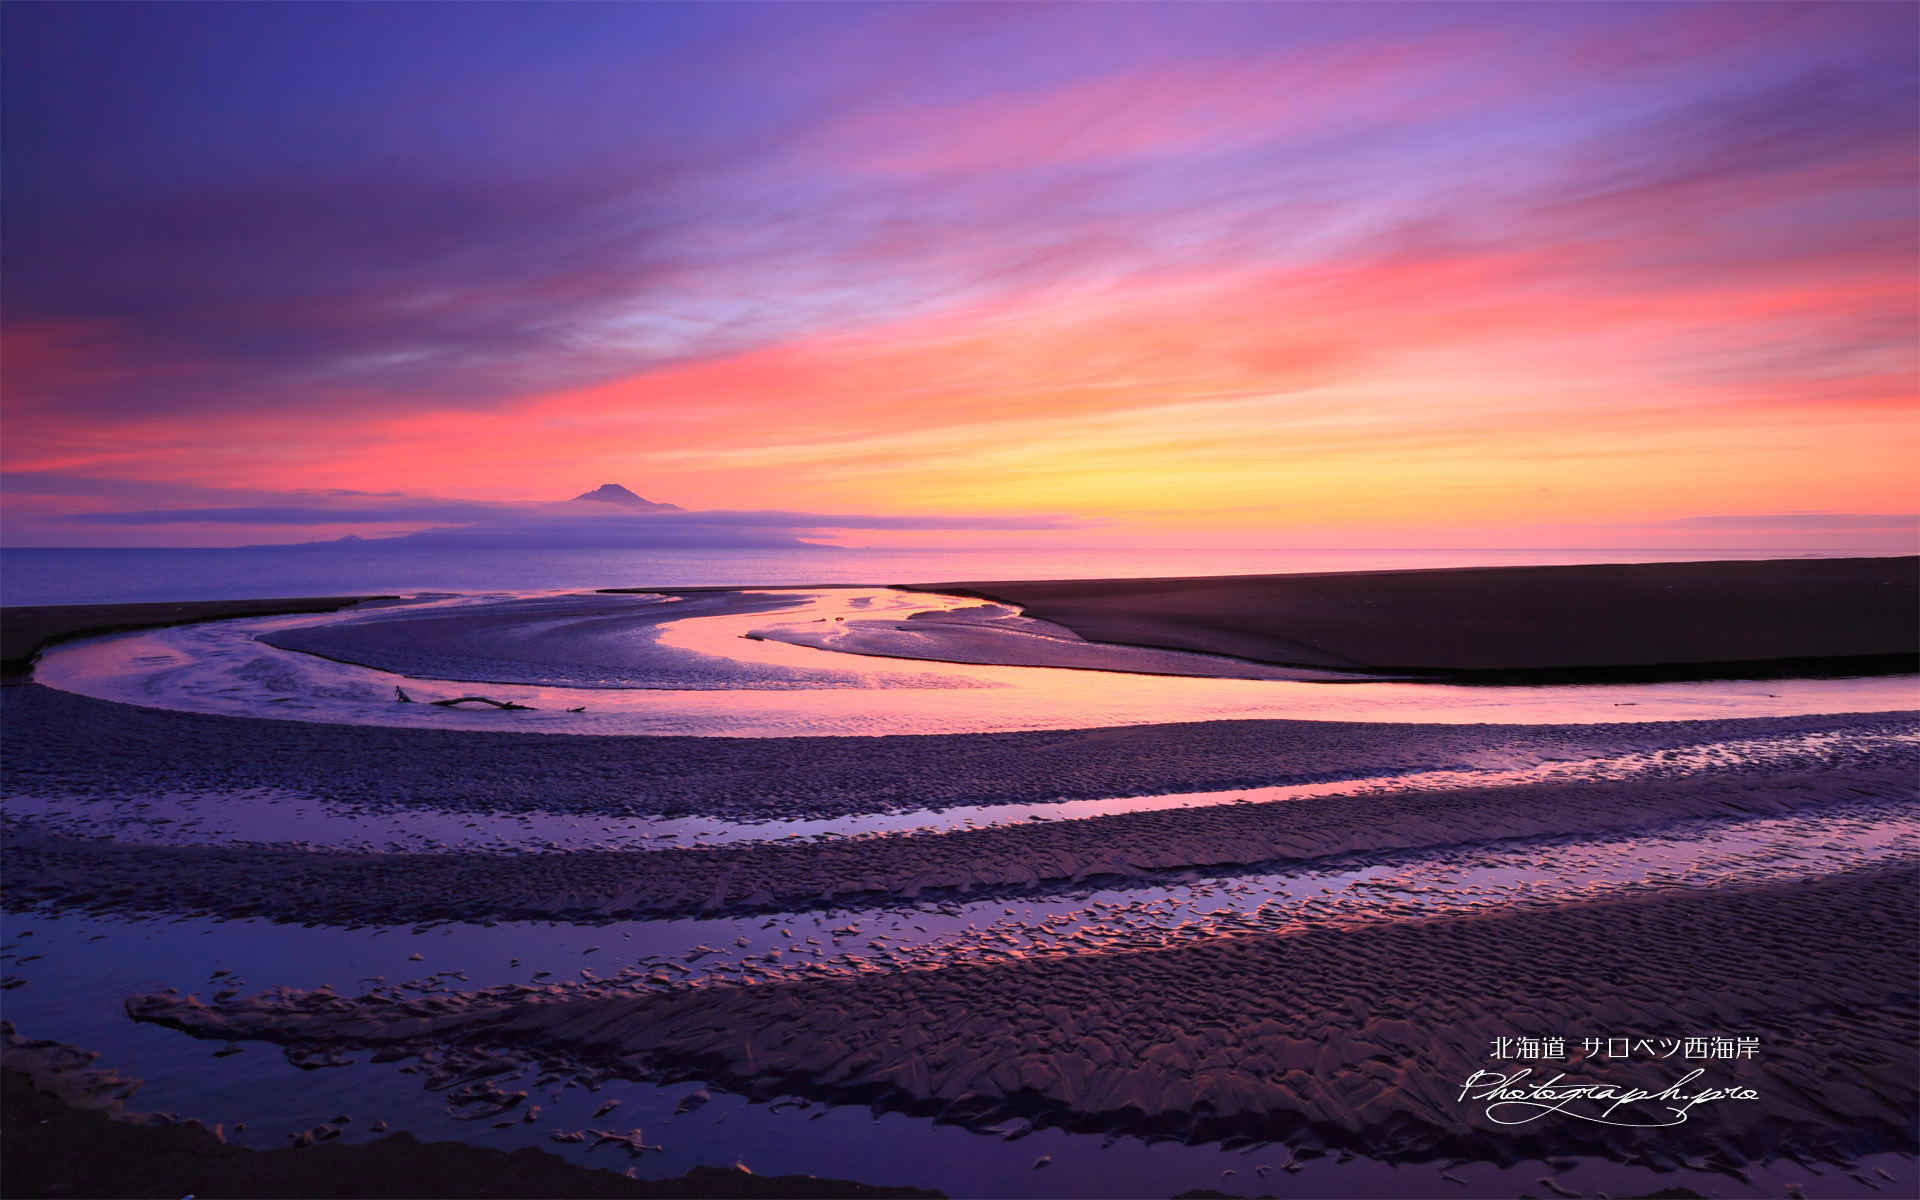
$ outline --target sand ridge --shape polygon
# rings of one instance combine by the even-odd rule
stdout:
[[[26,684],[0,691],[0,781],[7,794],[134,796],[171,792],[293,789],[324,802],[505,812],[537,809],[625,816],[698,814],[738,819],[825,817],[886,810],[1223,790],[1470,766],[1477,761],[1534,755],[1589,757],[1782,732],[1913,730],[1913,714],[1857,714],[1572,726],[1378,724],[1361,722],[1233,720],[1079,730],[874,737],[731,738],[590,736],[429,730],[260,720],[139,708]]]
[[[345,924],[540,919],[598,920],[879,903],[945,895],[1012,896],[1099,880],[1145,881],[1193,869],[1237,869],[1507,840],[1622,834],[1686,820],[1745,819],[1819,808],[1847,799],[1873,798],[1910,808],[1920,747],[1892,747],[1879,761],[1815,770],[1709,772],[1662,781],[1631,780],[1332,797],[1148,812],[927,834],[807,843],[525,855],[324,853],[272,848],[155,846],[39,837],[16,828],[8,838],[4,892],[10,904],[35,903],[97,911],[186,913]]]
[[[912,589],[976,597],[1017,606],[1029,617],[1059,624],[1091,640],[1212,653],[1271,663],[1336,670],[1523,679],[1578,679],[1762,677],[1823,672],[1909,672],[1920,668],[1920,557],[1891,557],[1449,569],[1170,579],[977,582],[908,585]]]
[[[798,1094],[865,1103],[980,1126],[1008,1120],[1208,1141],[1233,1136],[1357,1150],[1389,1161],[1592,1152],[1659,1167],[1701,1157],[1731,1172],[1753,1157],[1786,1153],[1845,1158],[1882,1149],[1912,1150],[1919,1054],[1907,1034],[1920,1018],[1920,953],[1908,935],[1920,916],[1920,874],[1903,865],[1790,885],[1660,893],[1580,904],[1285,936],[1230,938],[1167,951],[1038,960],[841,979],[544,1002],[527,988],[418,1002],[281,991],[213,1004],[166,994],[130,999],[129,1014],[207,1038],[268,1039],[309,1055],[329,1046],[409,1055],[450,1046],[427,1064],[449,1080],[486,1077],[501,1054],[621,1077],[708,1079],[752,1095]],[[1715,1079],[1758,1089],[1754,1111],[1702,1110],[1680,1132],[1558,1121],[1519,1131],[1494,1128],[1454,1097],[1461,1080],[1488,1063],[1493,1038],[1528,1032],[1607,1036],[1684,1029],[1758,1036],[1765,1055],[1724,1065]],[[1769,970],[1754,970],[1763,930]],[[1587,1060],[1589,1075],[1625,1072]]]

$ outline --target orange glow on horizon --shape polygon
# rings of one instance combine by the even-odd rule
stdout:
[[[1651,297],[1595,296],[1547,288],[1535,263],[1483,259],[1162,279],[1151,286],[1055,294],[653,372],[606,385],[541,396],[491,412],[395,417],[289,447],[275,415],[236,420],[222,430],[224,483],[551,500],[607,479],[688,507],[930,513],[1061,513],[1155,533],[1269,540],[1318,529],[1402,529],[1417,542],[1432,528],[1528,523],[1628,522],[1715,513],[1811,510],[1894,512],[1911,503],[1920,451],[1911,417],[1912,377],[1894,368],[1810,381],[1685,377],[1665,365],[1688,335],[1709,351],[1746,336],[1752,322],[1807,321],[1852,305],[1885,302],[1896,281],[1866,277],[1797,292],[1752,293],[1701,286]],[[145,464],[158,475],[205,460],[192,440],[169,439],[156,421]],[[240,463],[256,447],[258,470]]]
[[[727,8],[501,9],[505,24],[574,34],[599,71],[562,70],[547,38],[511,38],[448,91],[378,38],[329,43],[341,70],[211,76],[187,56],[131,55],[92,18],[16,58],[27,91],[63,97],[73,74],[140,79],[160,103],[130,124],[118,110],[18,105],[21,126],[53,148],[10,171],[3,512],[9,544],[242,543],[395,532],[561,499],[609,480],[688,509],[781,510],[776,527],[849,542],[1139,540],[1198,545],[1674,536],[1788,516],[1889,531],[1920,511],[1920,309],[1915,14],[1895,6],[1526,6],[1491,20],[1475,7],[1307,5],[1081,10],[1045,6],[780,10],[786,34],[748,37]],[[707,48],[699,71],[660,74],[663,28]],[[242,33],[177,11],[184,53]],[[226,115],[255,101],[303,135]],[[27,6],[13,23],[65,27],[65,9]],[[386,91],[345,84],[377,72]]]

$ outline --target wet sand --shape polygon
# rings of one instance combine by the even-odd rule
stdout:
[[[804,592],[731,590],[685,594],[667,592],[632,595],[534,597],[436,613],[426,620],[405,605],[367,613],[349,622],[301,626],[264,633],[259,640],[274,646],[403,675],[474,683],[579,686],[598,689],[634,687],[830,687],[837,681],[833,670],[777,669],[727,662],[722,669],[704,656],[658,645],[661,625],[718,616],[774,614],[805,599]]]
[[[331,1140],[262,1152],[227,1143],[219,1130],[168,1115],[128,1113],[121,1102],[90,1095],[85,1088],[103,1081],[73,1078],[77,1071],[56,1061],[74,1049],[25,1044],[8,1059],[21,1064],[0,1071],[0,1105],[7,1117],[0,1131],[5,1195],[23,1197],[172,1198],[182,1196],[282,1198],[326,1197],[404,1200],[471,1197],[546,1198],[632,1197],[638,1200],[687,1200],[704,1197],[824,1200],[941,1197],[937,1191],[798,1176],[758,1176],[731,1170],[698,1167],[679,1179],[645,1180],[610,1169],[586,1169],[532,1147],[510,1152],[446,1142],[423,1142],[402,1131],[365,1145],[344,1145]],[[112,1077],[104,1082],[124,1087],[128,1082]]]
[[[1920,890],[1908,866],[1797,884],[1675,893],[1292,936],[1224,938],[1169,951],[1046,959],[816,981],[545,1002],[519,988],[438,1003],[286,990],[211,1004],[170,994],[130,999],[129,1014],[210,1039],[268,1039],[312,1054],[333,1047],[404,1056],[442,1049],[432,1072],[490,1096],[485,1078],[508,1060],[616,1076],[705,1079],[755,1096],[808,1095],[989,1127],[1012,1119],[1085,1131],[1204,1140],[1251,1138],[1354,1151],[1393,1161],[1597,1153],[1654,1167],[1703,1158],[1729,1172],[1762,1155],[1845,1156],[1913,1148],[1920,1052],[1913,1044]],[[1463,1080],[1490,1064],[1488,1046],[1514,1034],[1651,1037],[1664,1028],[1758,1037],[1765,1057],[1713,1063],[1715,1084],[1759,1091],[1741,1110],[1703,1109],[1678,1130],[1561,1121],[1504,1130],[1455,1098]],[[1672,1063],[1636,1064],[1658,1090],[1686,1073]],[[1550,1070],[1594,1070],[1596,1055],[1576,1052]]]
[[[1197,869],[1242,869],[1352,856],[1371,862],[1390,852],[1528,839],[1619,834],[1688,820],[1753,819],[1865,799],[1910,803],[1920,752],[1911,743],[1878,758],[1802,769],[1728,770],[1666,780],[1632,780],[1320,798],[1119,815],[951,832],[809,843],[546,854],[352,854],[266,847],[162,846],[41,837],[15,828],[8,838],[4,892],[9,901],[92,911],[187,914],[346,924],[410,924],[424,921],[587,920],[840,907],[979,894],[1010,898],[1095,880],[1147,883]]]
[[[334,804],[495,812],[539,810],[612,816],[703,815],[738,820],[838,816],[868,812],[1245,788],[1461,767],[1533,756],[1582,757],[1666,749],[1743,736],[1842,729],[1905,730],[1911,717],[1834,715],[1598,725],[1423,725],[1333,721],[1237,720],[1016,733],[764,738],[587,736],[440,730],[262,720],[131,707],[28,684],[0,691],[0,762],[7,793],[132,798],[168,792],[286,790]]]
[[[27,676],[38,653],[47,646],[79,638],[140,629],[243,617],[336,611],[367,600],[393,598],[368,595],[260,600],[167,602],[44,606],[11,606],[0,610],[0,675],[12,679]]]
[[[987,1129],[1042,1127],[1186,1141],[1271,1141],[1395,1162],[1595,1155],[1659,1170],[1688,1162],[1737,1174],[1748,1161],[1913,1152],[1920,871],[1912,858],[1791,882],[1673,881],[1435,916],[1394,903],[1363,924],[1272,933],[1238,917],[1157,949],[978,952],[916,967],[885,952],[853,969],[702,979],[637,965],[609,979],[367,991],[229,988],[213,996],[151,992],[129,1001],[129,1016],[215,1041],[278,1043],[296,1063],[325,1065],[372,1051],[375,1062],[414,1062],[429,1086],[482,1115],[520,1103],[491,1080],[508,1067],[584,1082],[699,1080],[750,1096],[860,1104]],[[1588,728],[1407,730],[1263,729],[1265,723],[1082,733],[1039,748],[1100,763],[1098,780],[1124,779],[1196,738],[1339,747],[1337,755],[1469,756],[1534,736],[1562,745],[1677,746],[1734,733],[1813,732],[1834,748],[1783,761],[1689,761],[1636,778],[1290,800],[845,841],[543,855],[330,853],[297,848],[143,845],[9,833],[4,881],[9,908],[402,928],[423,922],[602,921],[750,912],[855,919],[864,910],[977,896],[1016,905],[1095,885],[1146,890],[1289,865],[1379,863],[1456,847],[1514,847],[1549,856],[1605,836],[1843,810],[1867,801],[1910,815],[1920,750],[1912,713]],[[1552,1032],[1574,1037],[1699,1032],[1760,1037],[1761,1059],[1711,1064],[1717,1084],[1754,1086],[1758,1101],[1697,1113],[1681,1131],[1557,1121],[1503,1129],[1456,1095],[1496,1037]],[[310,759],[280,739],[369,734],[429,746],[418,734],[156,713],[14,687],[5,703],[77,738],[26,737],[7,764],[67,774],[115,727],[138,730],[116,789],[167,774],[217,745],[287,786]],[[553,738],[453,734],[422,770],[447,770],[489,748],[503,780],[552,758]],[[688,752],[769,754],[771,763],[850,766],[876,748],[839,739],[752,740],[719,747],[688,738]],[[889,768],[950,762],[949,737],[883,739]],[[1028,734],[968,738],[980,754],[1028,755]],[[1680,1074],[1643,1061],[1639,1071],[1664,1087]],[[563,802],[591,809],[596,791],[583,788]]]
[[[190,977],[142,973],[117,1021],[176,1042],[202,1038],[222,1065],[247,1044],[276,1047],[291,1075],[331,1067],[364,1087],[432,1092],[455,1136],[532,1138],[579,1163],[598,1144],[663,1153],[582,1093],[628,1085],[701,1085],[763,1102],[860,1106],[985,1133],[970,1150],[1026,1177],[1045,1162],[1006,1144],[1040,1130],[1233,1147],[1275,1144],[1288,1176],[1314,1155],[1348,1152],[1444,1181],[1446,1164],[1589,1160],[1639,1169],[1634,1191],[1672,1169],[1743,1173],[1788,1160],[1841,1164],[1917,1150],[1920,1004],[1920,712],[1534,725],[1225,720],[1049,731],[856,737],[633,737],[275,721],[137,707],[27,684],[0,690],[0,781],[8,798],[0,886],[11,929],[0,987],[53,1015],[62,988],[93,980],[91,938],[150,938],[155,946],[277,943],[286,957],[203,965]],[[157,797],[275,798],[353,821],[700,819],[767,831],[767,839],[675,848],[420,847],[383,853],[302,841],[170,840]],[[1705,1103],[1682,1124],[1652,1129],[1564,1116],[1503,1126],[1461,1091],[1500,1037],[1566,1036],[1569,1056],[1537,1067],[1658,1089],[1699,1065],[1713,1087],[1753,1087],[1755,1098]],[[779,834],[780,822],[893,814],[1345,781],[1407,781],[1401,788],[1108,811],[832,839]],[[245,1160],[351,1151],[326,1191],[347,1195],[374,1171],[546,1171],[534,1158],[469,1160],[415,1140],[362,1142],[364,1121],[324,1144]],[[1587,1054],[1582,1038],[1754,1037],[1757,1055],[1716,1060]],[[467,653],[507,629],[481,614],[440,651]],[[737,1172],[666,1183],[713,1195]],[[61,803],[86,810],[57,829],[37,822]],[[1493,785],[1473,773],[1564,767]],[[529,642],[521,665],[539,671],[547,652]],[[1117,1175],[1089,1195],[1131,1193]],[[1275,1191],[1283,1177],[1222,1190]]]
[[[1920,557],[1486,568],[1141,580],[978,582],[911,585],[909,589],[972,596],[1021,607],[1026,616],[1062,625],[1088,640],[1209,653],[1289,666],[1490,681],[1582,680],[1609,681],[1910,672],[1920,668]]]
[[[1423,680],[1300,678],[1300,669],[1260,668],[1289,678],[1192,677],[1166,673],[1175,659],[1233,664],[1228,676],[1252,670],[1242,659],[1091,644],[1061,629],[1060,637],[1027,636],[999,621],[970,622],[966,611],[990,608],[961,598],[868,590],[784,596],[782,612],[736,611],[731,599],[706,596],[698,613],[676,600],[599,596],[429,597],[332,614],[267,617],[143,631],[51,649],[35,664],[35,680],[59,690],[122,704],[248,718],[461,731],[511,730],[584,736],[805,737],[1076,730],[1219,720],[1269,720],[1544,725],[1647,722],[1920,708],[1920,674],[1700,682],[1502,687]],[[997,659],[1026,657],[1036,645],[1075,646],[1100,658],[1155,655],[1154,674],[996,663],[951,663],[954,639],[928,630],[967,630],[961,640]],[[475,696],[518,705],[506,718],[470,701]],[[302,632],[300,652],[269,644],[288,632]],[[694,613],[683,620],[659,620],[668,609]],[[548,684],[505,683],[538,675]],[[410,661],[429,673],[404,674]]]

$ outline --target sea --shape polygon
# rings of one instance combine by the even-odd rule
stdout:
[[[0,605],[49,605],[445,592],[541,592],[578,589],[766,585],[867,585],[1025,579],[1136,578],[1569,564],[1842,557],[1848,551],[1806,548],[1663,547],[1656,549],[1577,547],[1519,549],[1451,548],[1363,549],[1103,548],[925,549],[810,547],[803,549],[528,550],[313,546],[222,549],[0,549]]]

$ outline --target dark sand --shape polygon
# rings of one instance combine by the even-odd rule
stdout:
[[[507,1152],[448,1142],[422,1142],[403,1131],[369,1144],[343,1145],[329,1141],[262,1152],[227,1143],[205,1125],[72,1102],[58,1074],[9,1068],[1,1072],[0,1194],[9,1197],[175,1198],[180,1196],[286,1198],[520,1198],[623,1197],[686,1200],[699,1197],[822,1200],[829,1198],[940,1198],[940,1192],[801,1176],[756,1176],[736,1170],[696,1168],[678,1179],[642,1180],[609,1170],[581,1167],[534,1147]]]
[[[1912,721],[1896,716],[1816,716],[1571,726],[1391,724],[1276,720],[1233,720],[1015,733],[765,738],[592,736],[397,728],[251,719],[133,707],[27,684],[0,691],[0,785],[8,795],[57,794],[85,797],[139,797],[168,792],[286,789],[335,804],[475,811],[546,811],[631,816],[698,814],[740,820],[834,816],[894,810],[1222,790],[1456,768],[1509,755],[1604,756],[1784,732],[1852,729],[1864,722],[1909,729]]]
[[[1060,627],[1019,617],[1004,605],[973,604],[954,611],[915,611],[902,618],[885,607],[854,609],[832,621],[802,618],[800,609],[827,589],[664,590],[639,601],[617,594],[544,596],[455,609],[395,607],[344,622],[302,625],[263,633],[258,639],[275,647],[423,679],[596,688],[639,687],[680,689],[883,687],[888,677],[857,658],[1062,667],[1198,677],[1322,679],[1342,677],[1253,663],[1246,660],[1084,641]],[[712,616],[766,614],[770,623],[747,636],[834,651],[854,658],[818,657],[814,668],[731,659],[661,644],[658,635],[671,623]],[[913,673],[893,677],[895,686],[918,686],[926,677]]]
[[[372,854],[213,846],[158,846],[9,834],[3,890],[7,902],[98,912],[189,914],[351,924],[558,919],[585,921],[870,905],[952,896],[1041,894],[1086,881],[1162,883],[1185,871],[1275,867],[1346,856],[1372,862],[1395,852],[1552,837],[1623,835],[1684,820],[1728,820],[1780,815],[1865,799],[1910,803],[1920,752],[1905,744],[1878,758],[1794,769],[1728,770],[1678,777],[1322,797],[1018,824],[955,832],[798,844],[759,843],[702,848],[502,855],[480,853]]]
[[[366,600],[392,597],[350,596],[261,600],[170,602],[50,606],[14,606],[0,609],[0,676],[17,677],[27,674],[38,652],[50,645],[79,638],[140,629],[243,617],[332,612]]]
[[[0,692],[0,779],[8,794],[136,799],[169,791],[283,789],[366,814],[426,809],[632,815],[693,812],[750,820],[1187,789],[1248,787],[1439,768],[1550,751],[1559,758],[1653,755],[1735,739],[1819,734],[1787,758],[1656,769],[1625,778],[1323,797],[1110,815],[875,839],[509,855],[480,852],[381,854],[240,846],[162,846],[42,836],[18,825],[9,832],[1,882],[7,902],[108,912],[187,913],[343,923],[626,917],[891,902],[944,895],[1015,894],[1075,884],[1519,839],[1620,835],[1681,821],[1778,815],[1856,799],[1910,800],[1920,771],[1915,714],[1868,714],[1560,727],[1369,725],[1353,723],[1238,721],[1042,733],[774,739],[630,738],[416,730],[255,720],[134,708],[31,686]]]
[[[1621,894],[1433,917],[1398,908],[1373,924],[1224,934],[1158,949],[1075,953],[754,983],[606,987],[508,985],[424,996],[399,989],[135,996],[128,1014],[210,1039],[277,1042],[295,1062],[365,1049],[484,1105],[502,1063],[542,1064],[571,1079],[702,1080],[760,1099],[794,1095],[938,1117],[981,1129],[1014,1118],[1076,1130],[1355,1151],[1388,1162],[1593,1155],[1649,1166],[1708,1165],[1729,1172],[1780,1155],[1826,1161],[1917,1150],[1920,876],[1910,862],[1786,883],[1648,886]],[[1164,886],[1190,872],[1220,878],[1265,864],[1385,860],[1438,847],[1507,845],[1554,854],[1553,840],[1654,831],[1677,823],[1838,811],[1857,801],[1911,806],[1920,769],[1913,713],[1555,727],[1236,721],[1036,733],[857,738],[632,738],[413,730],[241,719],[133,708],[26,685],[0,691],[0,778],[7,794],[135,799],[170,792],[275,789],[358,809],[715,815],[735,820],[1249,787],[1461,767],[1552,751],[1567,758],[1647,754],[1733,740],[1816,734],[1789,757],[1708,756],[1622,778],[1300,799],[840,842],[537,855],[335,853],[287,847],[162,847],[9,832],[0,879],[9,909],[200,915],[341,924],[783,911],[893,904],[922,895],[1045,896],[1101,879]],[[1702,1108],[1679,1131],[1627,1129],[1563,1119],[1499,1129],[1456,1095],[1497,1036],[1582,1036],[1749,1035],[1762,1039],[1758,1058],[1710,1064],[1711,1083],[1750,1082],[1759,1101]],[[540,1158],[397,1140],[256,1154],[226,1150],[192,1127],[101,1133],[95,1115],[48,1111],[102,1162],[152,1164],[158,1190],[218,1194],[397,1194],[387,1177],[441,1173],[475,1196],[484,1179],[513,1178],[515,1194],[596,1194],[554,1179]],[[1259,580],[1098,585],[1173,588],[1165,622],[1259,631]],[[185,1139],[191,1157],[260,1165],[264,1175],[197,1183],[168,1175]],[[1614,1082],[1670,1084],[1690,1063],[1568,1064]],[[1859,660],[1828,628],[1770,657]],[[17,1193],[22,1151],[10,1078],[5,1190]],[[1239,598],[1215,611],[1177,597],[1181,586]],[[709,1173],[660,1185],[708,1190],[746,1176]],[[1594,644],[1624,641],[1632,630],[1599,615]],[[1519,641],[1550,652],[1543,618]],[[1909,578],[1914,560],[1865,560]],[[107,1149],[153,1132],[173,1142]]]
[[[1701,1160],[1731,1172],[1756,1157],[1789,1154],[1830,1159],[1916,1147],[1920,949],[1920,873],[1898,866],[1786,885],[1664,892],[1584,903],[1280,936],[1227,937],[1171,950],[1052,958],[810,981],[542,1002],[520,987],[427,1001],[277,990],[216,1004],[162,993],[129,1000],[129,1014],[210,1039],[261,1039],[301,1048],[378,1049],[383,1057],[452,1047],[431,1066],[435,1078],[485,1080],[501,1063],[532,1060],[607,1077],[707,1080],[752,1096],[807,1095],[983,1126],[1015,1117],[1073,1129],[1208,1140],[1236,1137],[1351,1150],[1390,1161],[1595,1154],[1656,1167]],[[1576,1053],[1584,1036],[1658,1036],[1661,1031],[1759,1037],[1759,1057],[1725,1062],[1566,1063],[1560,1069],[1618,1083],[1670,1085],[1693,1066],[1711,1066],[1708,1083],[1755,1087],[1759,1100],[1696,1110],[1680,1129],[1627,1129],[1562,1119],[1500,1130],[1456,1097],[1462,1081],[1490,1062],[1491,1039],[1525,1033],[1567,1035]]]
[[[1090,640],[1213,653],[1284,665],[1391,674],[1423,673],[1460,680],[1591,681],[1910,672],[1920,668],[1920,557],[1515,567],[1138,580],[978,582],[910,585],[909,589],[975,596],[1021,607],[1028,616],[1064,626]]]

